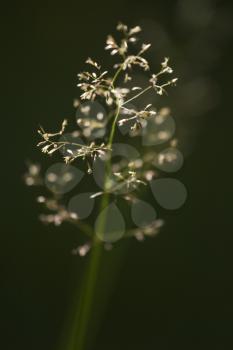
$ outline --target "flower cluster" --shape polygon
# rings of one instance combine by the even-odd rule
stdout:
[[[151,237],[156,236],[159,232],[160,228],[164,225],[164,221],[161,219],[160,219],[153,221],[151,224],[143,228],[133,230],[128,232],[128,236],[134,236],[138,241],[142,241],[146,238],[144,237]]]
[[[88,58],[86,62],[88,64],[92,66],[95,70],[94,72],[90,72],[86,71],[78,74],[78,79],[79,77],[80,82],[78,85],[82,91],[84,91],[82,95],[81,94],[81,99],[93,100],[97,97],[95,96],[100,96],[107,97],[107,92],[109,88],[110,82],[111,81],[105,78],[107,73],[109,72],[106,71],[102,72],[100,71],[101,67],[94,61],[90,58]]]
[[[116,73],[112,79],[107,70],[101,72],[101,66],[90,58],[85,62],[94,68],[96,72],[91,72],[85,71],[78,74],[78,77],[81,82],[78,85],[83,92],[80,99],[87,100],[94,100],[98,96],[103,97],[108,105],[112,105],[114,102],[121,101],[121,104],[126,104],[125,97],[132,91],[129,89],[121,87],[115,88],[114,83],[121,71],[124,73],[124,84],[133,79],[130,74],[131,74],[133,66],[137,66],[141,68],[145,71],[149,71],[150,67],[148,62],[144,55],[146,51],[150,48],[151,44],[142,43],[140,50],[135,54],[129,54],[130,46],[137,42],[138,40],[137,34],[141,32],[141,28],[138,26],[131,28],[121,23],[117,27],[117,29],[123,36],[119,43],[116,40],[111,34],[107,37],[105,50],[109,50],[112,56],[117,55],[122,59],[122,62],[114,64],[114,69],[117,69]],[[153,87],[158,94],[161,95],[165,92],[165,88],[170,85],[174,85],[178,78],[174,78],[162,84],[158,82],[160,76],[167,73],[170,74],[174,72],[168,64],[169,59],[165,57],[164,61],[161,64],[161,70],[157,73],[150,76],[148,87],[139,94],[146,92],[149,88]],[[138,88],[135,87],[131,90],[133,91]]]
[[[41,168],[39,164],[34,164],[30,163],[28,164],[27,165],[27,171],[24,175],[24,180],[26,185],[29,186],[38,186],[42,184],[43,182],[40,173],[41,172]]]
[[[106,203],[111,196],[120,196],[125,200],[136,204],[140,186],[145,188],[148,182],[159,176],[158,166],[175,161],[176,153],[172,151],[176,146],[176,139],[171,140],[170,151],[165,153],[156,152],[155,147],[151,147],[134,159],[116,158],[113,153],[113,140],[120,128],[129,125],[131,130],[127,137],[129,142],[131,136],[141,136],[150,138],[150,123],[157,126],[163,125],[165,119],[169,117],[169,110],[165,107],[157,112],[153,104],[145,104],[144,109],[138,109],[130,103],[150,91],[154,91],[159,95],[163,95],[169,85],[175,85],[177,78],[165,80],[160,77],[173,73],[173,69],[169,66],[169,59],[165,58],[161,65],[160,71],[156,73],[150,73],[150,66],[144,55],[151,45],[147,43],[142,43],[139,50],[135,50],[135,44],[138,45],[141,28],[138,26],[131,28],[119,22],[117,29],[121,37],[118,42],[111,34],[107,37],[105,50],[110,51],[111,56],[118,57],[121,61],[113,64],[113,73],[104,69],[94,60],[89,58],[85,61],[91,69],[78,74],[79,81],[78,86],[81,90],[80,99],[75,99],[74,106],[77,110],[76,117],[76,128],[71,133],[67,133],[67,120],[63,121],[60,130],[53,133],[47,132],[41,126],[38,131],[42,139],[38,144],[42,152],[50,156],[57,152],[62,155],[65,165],[69,168],[71,163],[75,166],[80,158],[87,163],[88,174],[93,174],[95,166],[99,161],[103,166],[104,172],[101,176],[103,183],[102,190],[92,187],[87,201],[100,201],[104,199],[100,204],[100,210],[104,209],[101,203]],[[84,233],[88,236],[88,242],[72,250],[72,254],[86,255],[92,245],[91,241],[95,235],[94,224],[82,218],[83,214],[78,211],[70,210],[63,199],[63,192],[41,195],[36,200],[44,205],[46,213],[40,215],[41,222],[51,223],[57,226],[64,222],[69,222],[76,225]],[[127,228],[124,237],[134,237],[142,241],[145,237],[156,235],[163,224],[161,219],[154,220],[137,228]],[[25,179],[27,185],[42,186],[44,182],[38,165],[30,164]],[[129,87],[133,82],[133,67],[140,67],[147,76],[147,87],[136,86]],[[152,133],[152,137],[165,142],[169,139],[167,135],[168,131],[163,129]],[[111,240],[104,239],[105,249],[110,249],[112,244]],[[105,106],[104,112],[98,110],[98,102]],[[59,180],[54,174],[52,179],[47,179],[53,183]],[[67,168],[63,168],[63,175]]]
[[[67,125],[67,120],[64,120],[62,124],[61,130],[56,133],[51,133],[45,132],[41,126],[38,132],[41,136],[44,139],[36,145],[42,148],[42,153],[50,155],[59,150],[64,150],[67,155],[64,156],[64,160],[67,165],[72,162],[78,158],[85,160],[87,160],[88,168],[88,173],[92,173],[91,169],[90,164],[88,160],[92,159],[94,162],[97,157],[103,157],[108,151],[112,150],[103,143],[102,142],[99,146],[94,143],[96,142],[91,142],[90,145],[87,145],[79,143],[62,140],[59,137],[58,141],[53,139],[58,137],[57,136],[61,137],[64,133],[65,129]]]
[[[125,124],[133,121],[133,125],[131,126],[131,130],[136,131],[137,129],[141,129],[143,126],[143,121],[151,117],[152,116],[156,115],[156,112],[153,110],[148,110],[153,106],[150,104],[148,104],[143,110],[137,111],[133,109],[129,109],[123,106],[122,107],[122,113],[129,116],[129,117],[119,120],[118,124],[121,126]]]

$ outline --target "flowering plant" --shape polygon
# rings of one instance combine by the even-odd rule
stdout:
[[[41,139],[38,146],[45,155],[52,156],[56,154],[63,158],[63,162],[55,163],[47,170],[44,182],[40,167],[36,164],[30,164],[25,179],[27,185],[41,186],[45,183],[50,192],[49,196],[41,194],[36,199],[46,207],[46,213],[40,215],[40,219],[45,223],[51,223],[58,225],[66,221],[75,225],[88,237],[84,244],[73,249],[72,253],[84,256],[92,248],[86,282],[86,288],[89,292],[81,296],[79,310],[79,327],[76,339],[70,349],[82,349],[85,343],[85,338],[88,319],[86,315],[90,312],[90,307],[95,284],[100,252],[103,246],[107,249],[111,248],[114,242],[126,237],[135,237],[139,240],[143,240],[147,236],[154,236],[163,224],[162,220],[156,218],[156,213],[150,205],[139,198],[145,191],[148,184],[154,194],[157,189],[153,182],[159,175],[158,169],[168,169],[170,164],[176,164],[180,152],[176,151],[177,140],[171,140],[169,150],[156,152],[154,145],[163,143],[171,139],[172,133],[166,124],[170,117],[170,111],[167,107],[156,110],[150,102],[143,105],[143,97],[147,93],[153,92],[160,96],[166,94],[166,88],[176,84],[177,78],[166,79],[173,71],[169,64],[169,59],[165,57],[157,73],[151,72],[149,63],[145,56],[151,45],[147,43],[140,44],[138,36],[142,30],[139,26],[131,28],[119,22],[117,29],[120,39],[116,40],[111,34],[107,37],[105,49],[110,52],[111,56],[118,57],[111,71],[103,69],[101,65],[91,58],[85,60],[90,69],[78,74],[79,81],[78,86],[81,91],[80,99],[73,101],[76,109],[76,126],[71,132],[67,132],[68,121],[64,120],[59,131],[49,132],[42,127],[37,130]],[[118,207],[123,200],[130,204],[133,227],[127,223]],[[91,191],[74,195],[73,191],[84,176],[90,178],[86,180],[91,182]],[[135,81],[135,72],[143,72],[147,77],[144,83],[138,86]],[[98,215],[94,220],[94,226],[88,218],[91,214],[95,204],[99,204]],[[140,154],[135,146],[138,139],[142,139],[147,148]],[[118,132],[123,138],[123,143],[115,143],[115,137]],[[67,192],[72,192],[72,197],[67,205]]]

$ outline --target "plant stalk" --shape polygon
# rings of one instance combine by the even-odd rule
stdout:
[[[101,258],[103,250],[102,242],[98,239],[97,235],[94,233],[91,252],[81,291],[77,314],[74,324],[74,328],[72,333],[71,344],[68,350],[86,350],[86,342],[87,338],[90,319],[91,312],[94,301],[94,295],[97,282],[98,278],[98,273],[101,263]],[[118,102],[116,113],[111,129],[108,144],[111,149],[115,133],[117,120],[119,115],[120,109],[120,105]],[[108,205],[109,201],[109,193],[105,192],[104,196],[103,195],[100,208],[100,212]],[[104,185],[104,191],[105,191],[108,177],[110,171],[111,165],[111,157],[106,164],[105,176]],[[101,233],[103,232],[106,222],[106,217],[102,216],[102,219],[97,230]],[[115,81],[116,77],[119,75],[120,71],[118,71],[114,80]]]

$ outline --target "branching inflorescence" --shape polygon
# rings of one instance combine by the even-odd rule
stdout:
[[[118,58],[118,62],[114,64],[113,69],[114,73],[102,69],[101,65],[89,57],[86,62],[90,69],[77,75],[79,80],[78,86],[81,91],[80,99],[75,99],[75,106],[77,110],[77,123],[75,129],[71,133],[67,133],[68,121],[64,120],[59,131],[52,133],[45,131],[41,126],[38,131],[41,140],[38,144],[42,152],[50,156],[56,153],[62,155],[64,162],[62,173],[47,172],[48,181],[54,184],[58,181],[60,185],[59,191],[53,189],[49,196],[40,195],[37,199],[39,203],[43,203],[50,213],[39,216],[43,222],[58,225],[65,221],[78,226],[82,232],[88,236],[88,240],[84,245],[72,251],[82,256],[89,252],[96,229],[89,221],[82,218],[78,211],[72,211],[66,204],[65,191],[61,190],[61,184],[66,185],[72,178],[71,166],[76,166],[81,170],[81,161],[85,162],[88,175],[96,178],[100,169],[101,184],[96,181],[88,198],[93,201],[103,198],[100,204],[100,211],[104,209],[103,203],[109,205],[107,198],[116,196],[131,203],[137,203],[138,199],[139,188],[145,188],[148,182],[159,174],[156,165],[160,162],[169,162],[173,160],[175,154],[160,155],[153,146],[132,158],[125,156],[119,157],[120,153],[115,151],[114,139],[117,129],[126,128],[127,142],[134,136],[146,135],[149,123],[158,124],[170,114],[169,109],[163,108],[158,111],[150,104],[145,104],[143,108],[137,108],[133,103],[149,91],[154,91],[156,95],[162,95],[166,93],[166,88],[176,84],[177,78],[165,79],[174,72],[169,65],[169,59],[165,57],[157,74],[151,72],[149,63],[144,56],[151,45],[146,42],[139,46],[138,35],[142,29],[138,26],[131,28],[119,22],[117,30],[122,38],[118,42],[111,34],[107,37],[105,49]],[[136,227],[124,228],[124,235],[119,238],[135,236],[138,240],[143,240],[145,236],[154,236],[163,224],[162,219],[157,219],[151,222]],[[34,185],[41,186],[44,182],[38,165],[31,164],[25,178],[26,184],[30,186]],[[142,70],[147,77],[147,83],[146,87],[134,86],[134,70]],[[97,233],[98,239],[102,240],[108,249],[118,237],[108,239],[106,231],[102,237]],[[105,113],[97,110],[93,115],[91,111],[92,106],[99,106],[104,106]],[[166,141],[166,130],[156,136]],[[175,148],[177,140],[172,140],[170,147]],[[132,54],[133,50],[137,54]],[[98,184],[100,188],[96,188]]]

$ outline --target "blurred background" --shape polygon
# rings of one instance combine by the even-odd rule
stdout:
[[[103,269],[103,278],[93,318],[97,326],[93,332],[92,350],[141,349],[229,349],[233,343],[233,277],[232,172],[232,61],[233,15],[230,1],[204,0],[155,1],[151,2],[117,1],[80,2],[68,0],[64,2],[51,0],[46,2],[26,1],[5,4],[1,14],[3,87],[1,130],[3,157],[1,171],[2,181],[1,224],[1,348],[5,350],[20,349],[56,350],[74,289],[79,288],[85,260],[69,253],[79,240],[79,233],[73,227],[66,225],[57,228],[42,225],[38,220],[39,209],[35,199],[35,193],[24,186],[22,178],[27,160],[45,161],[35,145],[38,139],[36,133],[39,123],[52,130],[65,118],[74,117],[73,99],[78,97],[77,73],[83,70],[85,59],[90,56],[111,65],[111,61],[103,51],[106,35],[113,32],[119,20],[131,26],[138,25],[143,27],[142,39],[153,44],[149,59],[157,65],[165,55],[171,57],[171,64],[179,78],[179,85],[161,102],[172,108],[177,128],[176,135],[180,142],[180,148],[185,157],[185,164],[175,176],[184,183],[188,191],[188,199],[182,209],[170,212],[160,209],[160,213],[167,223],[158,236],[140,243],[135,240],[119,242],[113,252],[107,254]]]

